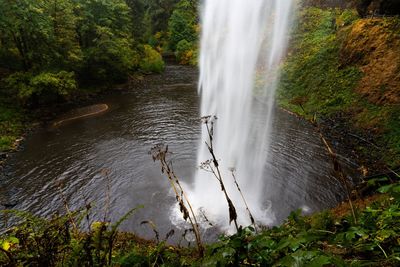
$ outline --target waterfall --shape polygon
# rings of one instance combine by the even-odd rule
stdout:
[[[249,225],[250,221],[229,169],[234,167],[237,180],[257,223],[268,224],[273,223],[274,218],[267,201],[265,182],[269,175],[264,171],[268,155],[269,139],[275,92],[279,75],[279,66],[286,48],[288,32],[292,15],[293,0],[204,0],[202,7],[202,31],[200,47],[200,73],[199,92],[201,96],[201,116],[212,115],[217,116],[214,132],[214,151],[218,160],[227,191],[237,209],[239,224]],[[190,193],[190,198],[195,207],[203,209],[208,218],[222,227],[228,225],[228,206],[217,180],[212,174],[199,168],[196,173],[193,187]],[[198,163],[208,160],[211,156],[204,142],[209,139],[204,125],[198,151]]]

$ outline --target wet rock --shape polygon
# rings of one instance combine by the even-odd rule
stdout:
[[[17,204],[18,203],[0,203],[0,206],[2,206],[6,209],[10,209],[14,208]]]
[[[380,6],[379,11],[381,14],[392,15],[399,15],[400,13],[400,1],[396,0],[387,0],[382,2]]]
[[[0,152],[0,162],[8,157],[8,154],[5,152]]]
[[[358,12],[361,17],[381,15],[386,15],[391,16],[400,14],[400,1],[396,0],[360,0],[356,1],[357,5],[356,4],[357,10]]]

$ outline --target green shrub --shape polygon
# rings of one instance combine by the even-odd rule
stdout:
[[[175,55],[180,64],[187,64],[196,65],[197,61],[197,53],[194,51],[198,50],[194,47],[193,43],[189,42],[185,39],[182,39],[177,45]]]
[[[0,151],[5,151],[11,149],[15,141],[15,137],[11,136],[0,136]]]
[[[140,69],[144,72],[149,73],[154,72],[156,73],[160,73],[164,70],[165,64],[160,53],[159,53],[155,50],[149,45],[144,45],[143,50],[143,57],[140,63]]]
[[[54,101],[61,101],[69,99],[75,90],[77,89],[77,85],[74,72],[61,71],[57,73],[45,72],[35,75],[28,73],[18,72],[11,75],[5,80],[6,87],[15,93],[19,101],[24,105],[39,105],[53,102]]]
[[[139,206],[130,210],[117,221],[113,223],[89,220],[89,209],[70,212],[66,215],[62,216],[55,214],[48,218],[37,217],[28,212],[13,210],[0,210],[0,218],[7,218],[21,223],[8,228],[8,232],[0,234],[0,266],[113,266],[113,262],[117,253],[122,255],[124,247],[117,249],[118,229],[123,222],[142,206]],[[78,227],[79,223],[86,219],[84,223],[89,225],[89,229],[85,232],[81,232]],[[0,224],[5,229],[4,224]]]
[[[96,47],[90,47],[84,51],[85,57],[85,65],[82,73],[84,74],[80,80],[92,83],[93,81],[100,82],[123,82],[127,80],[129,72],[135,69],[138,65],[139,57],[136,51],[130,47],[130,43],[128,39],[120,38],[104,37],[104,39],[98,40],[98,43]]]
[[[352,9],[346,9],[337,17],[336,22],[337,27],[341,27],[351,25],[355,20],[359,19],[359,16],[356,10]]]
[[[10,101],[10,103],[0,101],[0,151],[6,151],[14,149],[14,144],[17,138],[21,136],[24,127],[25,115],[23,111],[17,106],[16,106],[14,102]]]

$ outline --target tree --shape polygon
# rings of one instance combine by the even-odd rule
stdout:
[[[175,51],[179,42],[185,40],[188,42],[193,43],[197,40],[198,36],[197,30],[198,24],[197,5],[197,1],[189,0],[181,0],[178,4],[171,17],[169,21],[168,25],[170,36],[169,44],[171,50]]]
[[[13,52],[16,59],[20,61],[23,69],[27,70],[31,68],[35,65],[40,65],[47,64],[49,58],[48,54],[52,32],[52,24],[50,19],[46,14],[46,2],[42,0],[0,0],[0,25],[2,37],[3,48]]]
[[[140,39],[143,35],[144,23],[143,24],[144,17],[146,10],[146,0],[126,0],[126,3],[130,9],[132,26],[132,30],[133,36]]]
[[[76,18],[73,11],[73,3],[69,0],[23,0],[19,1],[15,0],[2,0],[0,3],[0,29],[3,46],[3,51],[9,52],[18,61],[20,61],[24,70],[34,69],[53,68],[61,69],[75,66],[82,60],[81,53],[77,39],[75,28],[76,28]]]
[[[64,71],[76,73],[81,82],[108,81],[113,82],[126,80],[129,72],[140,66],[140,59],[137,50],[138,43],[134,42],[134,33],[139,31],[147,20],[148,36],[153,37],[153,27],[166,27],[167,23],[164,17],[172,11],[173,4],[178,0],[18,0],[0,0],[0,66],[8,69],[21,70],[37,75],[43,72],[57,72]],[[164,18],[154,23],[154,18]],[[140,22],[138,26],[133,23]]]
[[[162,31],[166,31],[168,27],[168,21],[175,8],[176,4],[180,1],[178,0],[153,0],[153,4],[148,8],[151,10],[151,16],[153,24],[153,29],[154,33]]]
[[[81,49],[79,44],[76,30],[78,18],[74,12],[74,2],[67,0],[51,0],[47,2],[47,11],[50,17],[53,30],[52,40],[51,44],[53,56],[52,59],[52,68],[59,69],[70,69],[79,70],[79,68],[82,63],[83,57]]]
[[[126,79],[129,71],[138,65],[138,61],[137,56],[133,48],[133,39],[131,25],[131,11],[124,0],[78,0],[79,6],[76,12],[79,19],[77,30],[80,44],[84,54],[84,63],[83,72],[80,78],[89,81],[122,81]]]
[[[152,40],[156,34],[163,35],[168,29],[168,21],[175,7],[179,0],[126,0],[127,3],[131,10],[132,19],[134,36],[143,43],[152,42]]]

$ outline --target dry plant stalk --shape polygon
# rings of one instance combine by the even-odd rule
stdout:
[[[237,214],[236,209],[228,194],[225,186],[223,180],[219,167],[219,164],[215,155],[213,145],[214,120],[218,118],[215,116],[206,116],[201,118],[206,127],[208,133],[209,141],[210,142],[204,141],[212,157],[212,159],[202,163],[201,168],[212,173],[213,173],[214,177],[218,180],[220,184],[221,190],[224,194],[225,197],[228,204],[229,212],[229,220],[230,224],[233,220],[237,231],[239,231],[239,227],[237,221]]]
[[[324,144],[331,158],[334,165],[334,167],[335,175],[340,182],[345,186],[347,196],[351,210],[353,218],[355,223],[357,223],[357,219],[355,213],[354,207],[351,198],[351,190],[352,186],[350,185],[348,180],[343,170],[342,169],[341,165],[338,160],[337,157],[336,153],[334,152],[329,144],[323,135],[318,125],[316,126],[319,132],[320,137]]]
[[[189,221],[192,226],[198,248],[200,255],[204,255],[204,248],[201,239],[198,222],[197,221],[196,216],[188,198],[172,168],[172,162],[167,162],[166,158],[168,154],[168,146],[158,145],[153,147],[150,152],[154,161],[160,161],[161,167],[161,172],[166,175],[175,194],[176,199],[178,203],[182,214],[185,221],[189,220]]]
[[[333,150],[324,136],[320,127],[316,119],[316,116],[314,115],[311,121],[312,125],[316,128],[319,135],[325,147],[331,158],[332,162],[334,166],[335,176],[338,181],[345,187],[346,191],[347,198],[351,209],[352,215],[353,218],[355,223],[357,223],[357,219],[351,197],[352,186],[350,184],[346,174],[344,172],[335,152]]]
[[[310,121],[313,126],[317,129],[318,134],[331,158],[334,166],[335,176],[338,181],[346,188],[346,193],[347,197],[351,210],[354,221],[357,223],[357,220],[352,200],[351,199],[351,193],[352,187],[349,183],[347,176],[344,172],[339,162],[336,154],[331,147],[326,139],[323,134],[320,126],[317,121],[315,113],[313,117]],[[305,98],[301,98],[292,100],[292,104],[298,105],[306,115],[309,114],[304,108],[303,105]]]
[[[255,232],[257,233],[257,228],[255,222],[255,220],[251,212],[246,200],[238,183],[235,174],[235,169],[231,168],[230,170],[236,186],[239,192],[244,203],[250,219],[252,224],[254,227]]]
[[[79,231],[78,227],[76,223],[73,215],[69,207],[68,202],[64,194],[62,189],[63,185],[62,182],[59,182],[57,187],[59,191],[59,193],[61,197],[64,207],[67,213],[68,218],[73,227],[74,233],[76,235],[78,235]]]
[[[160,243],[159,233],[156,226],[153,221],[149,220],[145,220],[140,223],[142,225],[149,225],[149,226],[152,230],[155,235],[155,236],[157,243]]]
[[[110,170],[105,168],[101,170],[101,174],[105,177],[107,182],[106,187],[106,193],[105,191],[106,196],[104,210],[104,215],[103,222],[107,222],[107,220],[109,217],[111,202],[111,179],[109,175],[110,171]]]

